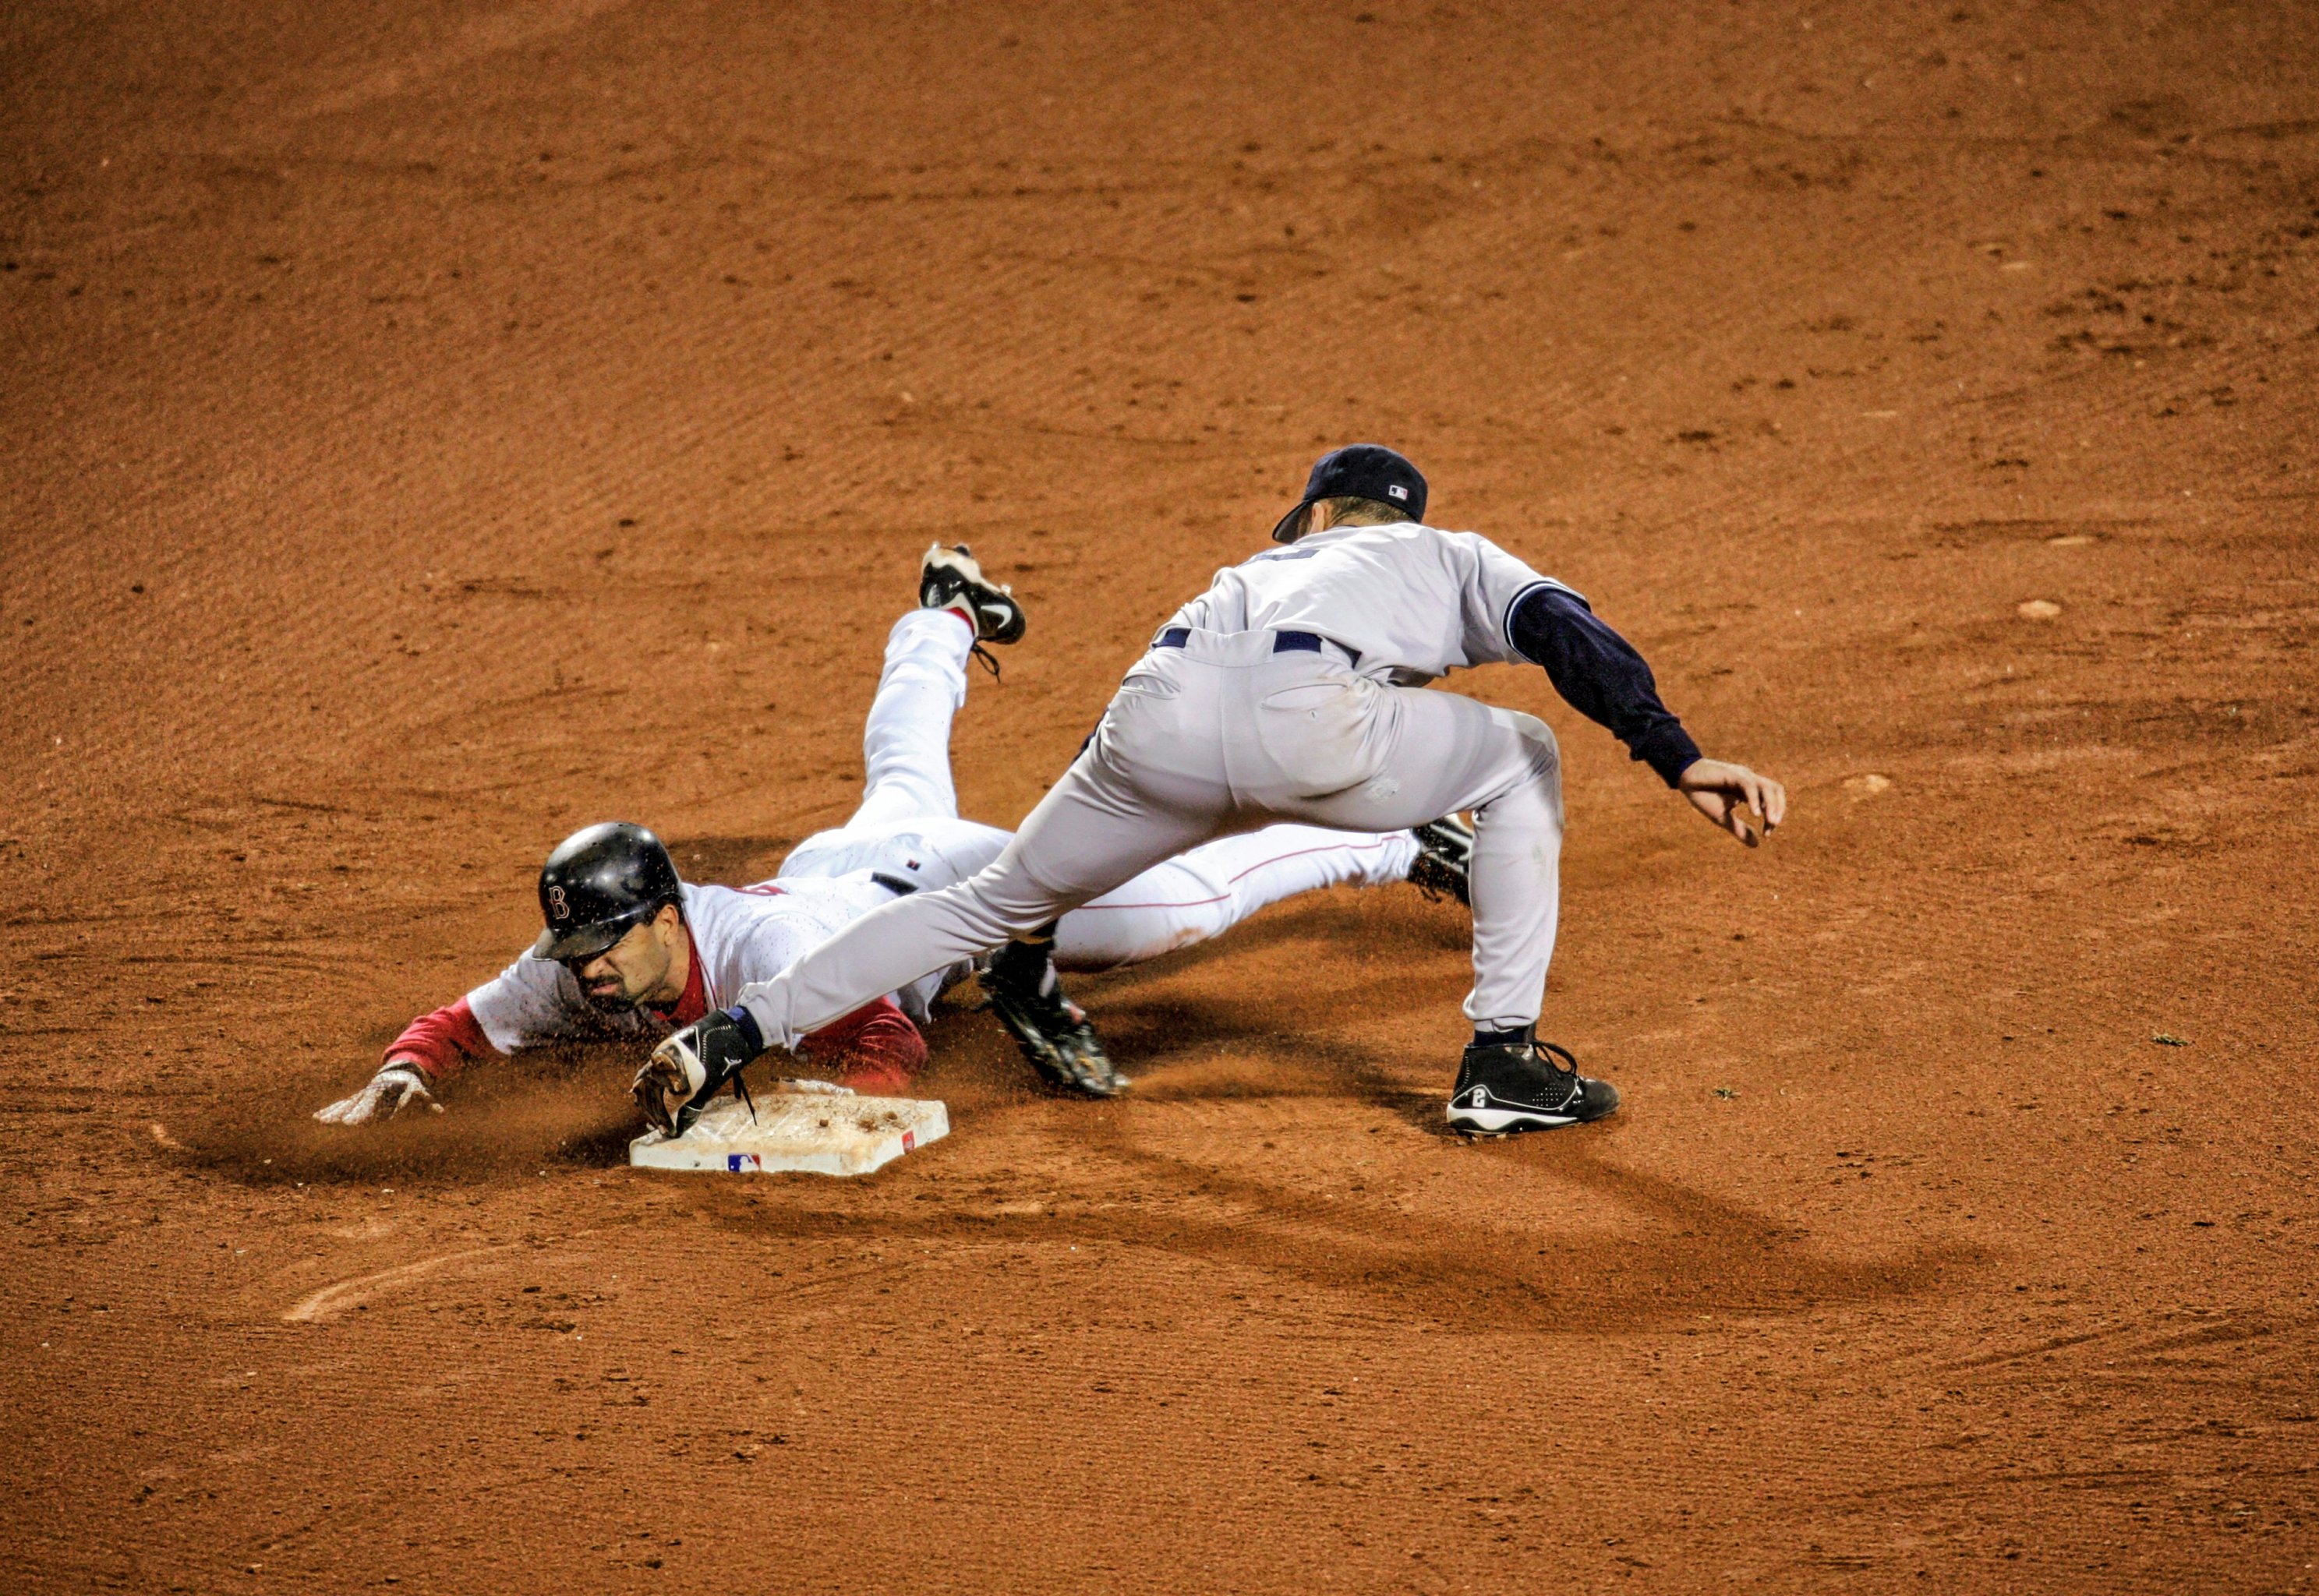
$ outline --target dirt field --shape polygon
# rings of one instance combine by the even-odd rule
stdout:
[[[2319,11],[2296,4],[983,5],[55,3],[0,13],[0,918],[1,1573],[11,1590],[2302,1591],[2319,1559],[2313,962],[2319,611]],[[1467,972],[1463,914],[1399,888],[1294,904],[1198,952],[1079,987],[1139,1088],[1116,1105],[1040,1096],[987,1016],[955,1013],[932,1036],[952,1138],[862,1182],[635,1176],[622,1165],[629,1056],[529,1060],[468,1077],[439,1120],[329,1135],[304,1116],[363,1078],[402,1022],[489,976],[532,934],[538,861],[584,820],[645,820],[699,879],[752,879],[851,807],[878,647],[929,539],[968,537],[1033,603],[1033,633],[961,717],[956,753],[968,813],[1012,824],[1062,767],[1154,625],[1264,536],[1320,447],[1362,437],[1407,449],[1433,478],[1436,524],[1479,528],[1579,589],[1643,648],[1701,743],[1791,784],[1791,824],[1759,854],[1719,840],[1530,671],[1481,670],[1453,685],[1552,720],[1571,772],[1564,937],[1543,1027],[1627,1096],[1604,1126],[1469,1147],[1440,1127]]]

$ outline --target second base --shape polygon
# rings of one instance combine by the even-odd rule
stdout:
[[[940,1101],[853,1096],[849,1093],[775,1091],[758,1096],[754,1114],[738,1099],[726,1100],[707,1110],[683,1136],[672,1138],[654,1130],[630,1142],[631,1166],[667,1169],[744,1173],[808,1172],[838,1176],[866,1175],[907,1152],[943,1137],[949,1130],[945,1105]]]

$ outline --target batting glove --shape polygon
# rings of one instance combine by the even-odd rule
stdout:
[[[357,1093],[317,1111],[312,1117],[324,1123],[359,1125],[393,1117],[405,1109],[423,1104],[431,1113],[444,1112],[429,1092],[424,1075],[407,1062],[392,1059]]]

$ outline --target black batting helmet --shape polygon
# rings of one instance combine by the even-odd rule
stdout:
[[[620,940],[630,927],[652,917],[663,905],[681,904],[680,879],[667,850],[651,831],[631,823],[609,822],[590,825],[568,837],[552,852],[539,873],[538,892],[546,928],[530,951],[535,956],[564,961],[594,957]]]

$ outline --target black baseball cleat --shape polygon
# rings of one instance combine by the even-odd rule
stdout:
[[[1602,1119],[1618,1109],[1620,1096],[1611,1084],[1578,1075],[1574,1057],[1564,1048],[1525,1039],[1521,1041],[1466,1047],[1447,1114],[1450,1129],[1468,1135],[1493,1137],[1555,1128]]]
[[[994,954],[979,978],[990,1010],[1009,1032],[1028,1061],[1052,1086],[1090,1096],[1109,1097],[1120,1094],[1130,1083],[1113,1068],[1083,1010],[1064,996],[1052,964],[1052,942],[1013,941]]]
[[[1408,873],[1409,882],[1437,901],[1445,896],[1470,907],[1469,879],[1470,864],[1475,836],[1471,827],[1453,815],[1412,828],[1420,851]]]
[[[1008,586],[990,582],[981,572],[968,545],[947,546],[935,544],[923,558],[919,601],[922,609],[949,608],[964,599],[972,611],[978,643],[1013,644],[1024,635],[1028,618]]]

